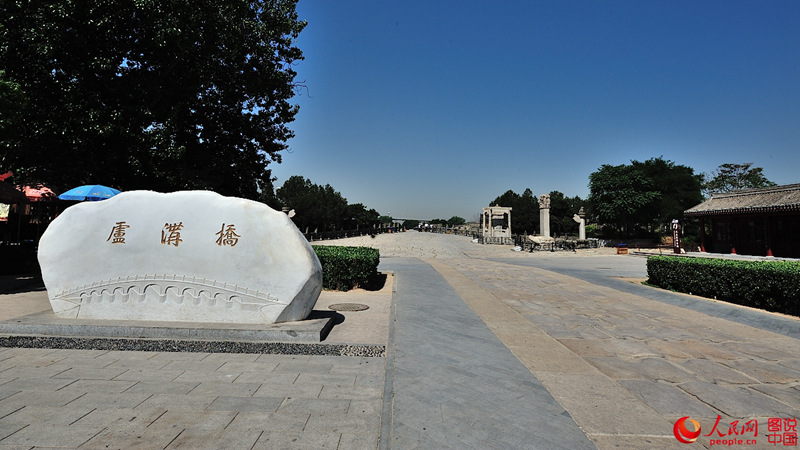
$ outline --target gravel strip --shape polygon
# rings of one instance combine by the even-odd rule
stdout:
[[[118,339],[97,338],[48,337],[27,336],[0,337],[0,347],[25,348],[137,351],[166,352],[240,353],[333,356],[348,356],[381,357],[385,356],[385,346],[377,345],[324,344],[264,342],[189,341],[185,340]]]

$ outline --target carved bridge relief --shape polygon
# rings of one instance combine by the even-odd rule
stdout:
[[[265,319],[273,321],[288,303],[271,294],[202,278],[171,275],[145,275],[119,278],[92,283],[56,294],[50,301],[57,317],[89,319],[107,317],[107,310],[114,310],[119,319],[158,320],[181,320],[182,311],[191,309],[193,314],[207,311],[209,315],[226,319],[231,322],[261,322]],[[226,314],[218,315],[223,309]],[[165,317],[165,309],[170,311]],[[260,314],[252,316],[257,310]]]

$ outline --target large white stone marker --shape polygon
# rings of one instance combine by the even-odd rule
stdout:
[[[51,223],[41,239],[38,254],[43,278],[54,313],[59,317],[70,318],[266,324],[306,319],[322,290],[322,268],[314,251],[287,215],[254,201],[229,197],[206,191],[185,191],[166,194],[147,191],[129,191],[100,202],[86,202],[69,207]]]

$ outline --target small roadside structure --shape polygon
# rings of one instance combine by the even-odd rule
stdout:
[[[483,208],[481,219],[481,234],[483,244],[504,244],[508,245],[513,244],[513,240],[511,228],[511,215],[512,207],[504,207],[497,205]]]
[[[800,257],[800,183],[756,189],[739,190],[726,193],[714,193],[708,200],[685,211],[684,216],[700,218],[701,225],[701,251],[706,252],[796,258]],[[711,236],[705,233],[705,221],[711,221]]]

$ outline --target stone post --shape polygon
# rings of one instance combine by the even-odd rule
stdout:
[[[540,219],[540,234],[545,237],[550,237],[550,198],[549,194],[543,194],[539,197]]]
[[[585,240],[586,238],[585,225],[586,225],[585,218],[585,212],[583,206],[579,211],[578,215],[580,219],[579,226],[579,240]]]

